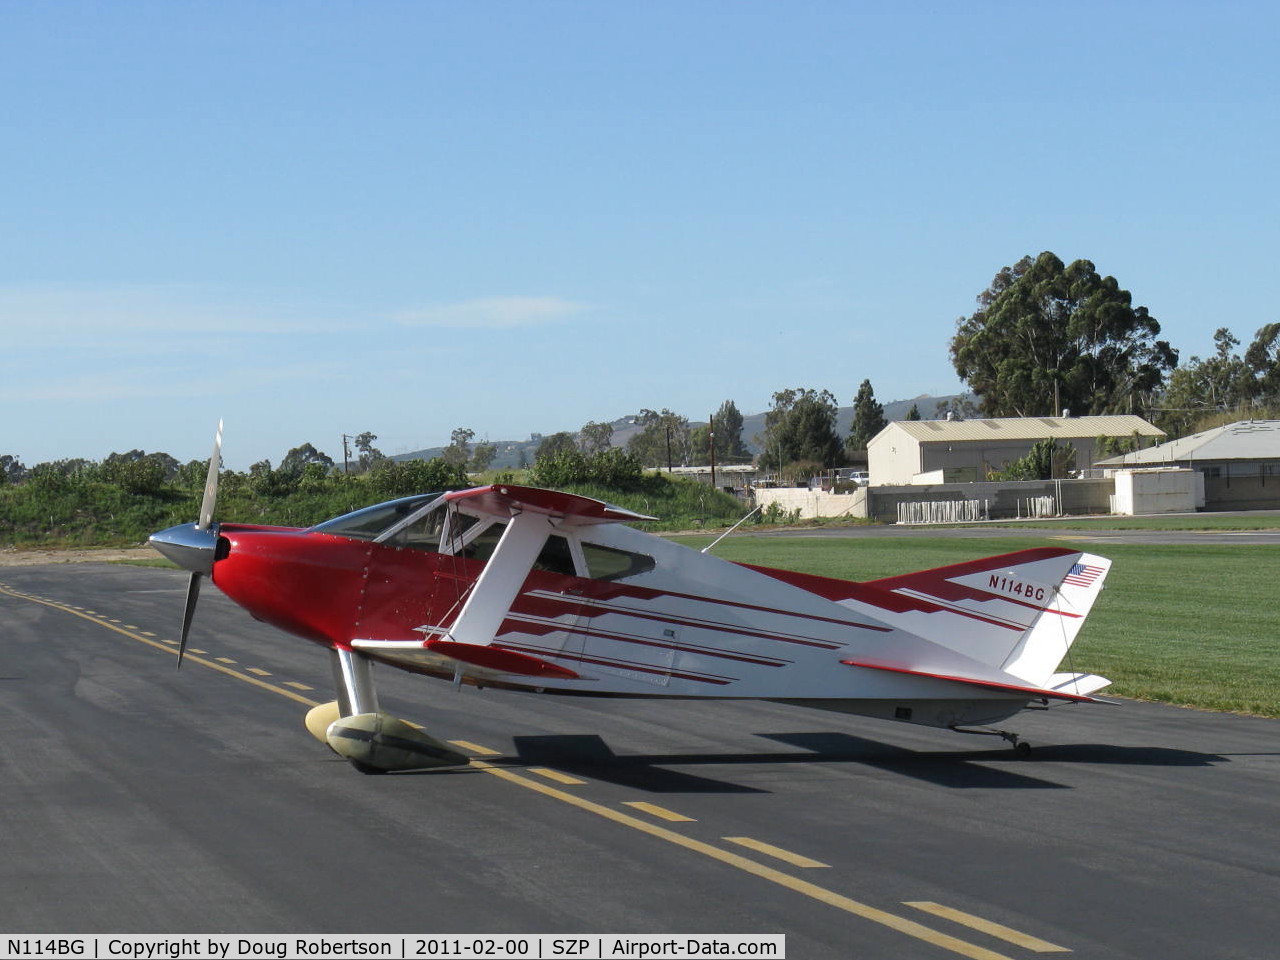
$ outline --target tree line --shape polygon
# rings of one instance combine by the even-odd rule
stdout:
[[[197,460],[181,463],[166,453],[134,450],[95,462],[80,460],[41,464],[28,470],[10,454],[0,459],[0,545],[49,544],[94,546],[139,543],[156,530],[193,520],[200,506],[208,463]],[[453,454],[429,459],[394,460],[372,446],[377,436],[368,432],[357,437],[355,447],[340,464],[308,443],[289,450],[278,467],[263,459],[245,471],[221,469],[216,513],[223,520],[304,527],[378,501],[423,492],[465,488],[477,482],[466,470],[475,459],[462,459],[463,434],[456,434]],[[744,509],[736,498],[697,482],[644,470],[635,455],[613,447],[588,454],[575,450],[539,457],[524,479],[531,483],[605,498],[643,514],[661,517],[663,530],[730,523],[741,518]],[[512,472],[490,474],[489,482],[515,482]]]
[[[613,447],[614,425],[589,421],[577,432],[563,431],[544,438],[536,451],[535,462],[572,451],[593,456],[608,450],[624,450],[640,467],[661,469],[672,466],[699,466],[755,463],[763,469],[825,469],[866,459],[858,456],[872,437],[887,425],[883,407],[876,399],[870,380],[864,380],[853,400],[855,412],[851,433],[841,437],[837,428],[838,402],[833,392],[804,387],[775,391],[762,434],[753,438],[763,452],[753,457],[744,438],[744,418],[733,400],[725,400],[705,424],[692,424],[688,417],[665,408],[660,411],[642,409],[637,415],[624,419],[637,428],[622,447]],[[914,406],[910,418],[920,419],[919,411]]]

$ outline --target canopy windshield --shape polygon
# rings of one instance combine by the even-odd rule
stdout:
[[[312,532],[318,532],[355,539],[373,540],[403,521],[412,514],[440,498],[440,492],[407,497],[364,508],[321,523],[311,528]]]

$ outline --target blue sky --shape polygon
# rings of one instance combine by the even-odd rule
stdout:
[[[1002,266],[1043,250],[1091,260],[1147,306],[1184,357],[1212,352],[1212,331],[1225,324],[1246,342],[1260,325],[1280,319],[1273,295],[1280,246],[1278,6],[1274,4],[1126,3],[590,2],[7,2],[0,6],[0,184],[0,450],[32,463],[138,448],[204,458],[218,417],[226,417],[226,463],[238,469],[307,441],[340,457],[340,434],[373,431],[388,454],[444,443],[458,425],[495,440],[570,429],[652,406],[702,419],[726,398],[755,413],[782,387],[830,388],[846,405],[866,377],[882,401],[960,390],[946,352],[955,323]]]

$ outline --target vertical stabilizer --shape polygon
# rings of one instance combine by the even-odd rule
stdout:
[[[1056,587],[1054,601],[1038,616],[1001,668],[1036,685],[1045,685],[1066,656],[1101,591],[1111,564],[1110,560],[1095,555],[1082,553]]]
[[[855,601],[869,606],[881,621],[913,633],[1034,686],[1044,687],[1068,652],[1101,589],[1111,563],[1108,559],[1068,549],[1045,547],[864,583]]]

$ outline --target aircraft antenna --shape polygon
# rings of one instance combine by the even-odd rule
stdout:
[[[718,537],[710,544],[702,549],[699,553],[706,554],[722,540],[732,533],[748,519],[761,509],[762,504],[757,506],[726,531]]]
[[[1079,693],[1079,676],[1074,666],[1071,640],[1067,639],[1065,622],[1060,619],[1061,629],[1065,646],[1065,654],[1068,671],[1074,676],[1073,682],[1077,693]],[[1066,600],[1066,605],[1075,608],[1061,591],[1061,582],[1054,587],[1055,598],[1060,609],[1064,604]]]

